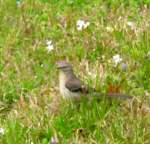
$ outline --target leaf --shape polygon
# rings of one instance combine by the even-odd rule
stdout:
[[[108,93],[119,93],[120,91],[120,85],[114,85],[110,84],[108,87]]]

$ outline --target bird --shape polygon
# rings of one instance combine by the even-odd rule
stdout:
[[[73,70],[73,68],[71,64],[65,60],[61,60],[63,61],[57,61],[56,64],[58,70],[59,68],[59,89],[60,93],[63,98],[64,99],[68,100],[72,100],[79,101],[83,96],[88,98],[95,97],[99,99],[99,98],[104,97],[119,98],[124,99],[128,99],[132,98],[132,97],[125,94],[117,93],[103,93],[97,92],[94,88],[90,87],[89,87],[76,76]]]

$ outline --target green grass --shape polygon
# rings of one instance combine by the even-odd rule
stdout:
[[[150,97],[150,64],[148,58],[148,52],[150,49],[150,16],[149,12],[150,0],[143,0],[139,1],[133,0],[128,1],[118,0],[114,1],[109,0],[104,2],[101,0],[63,0],[21,0],[18,7],[15,0],[1,0],[0,3],[0,127],[5,129],[4,135],[0,134],[0,143],[5,144],[48,144],[52,137],[57,137],[59,143],[79,143],[83,143],[92,144],[96,143],[125,144],[149,144],[150,142]],[[57,70],[55,66],[55,61],[64,59],[68,59],[73,66],[75,71],[87,84],[91,85],[102,92],[108,92],[111,87],[118,87],[120,92],[134,96],[134,101],[128,101],[104,99],[98,102],[94,100],[90,102],[85,101],[81,101],[80,105],[60,100],[58,89]],[[91,23],[84,31],[78,31],[76,27],[76,23],[79,18]],[[118,53],[123,60],[116,68],[111,58]],[[46,51],[46,39],[53,41],[54,49],[49,53]],[[122,63],[127,65],[126,71],[121,68]],[[129,26],[128,22],[132,22],[133,26]]]

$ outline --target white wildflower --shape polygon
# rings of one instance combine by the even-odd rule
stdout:
[[[46,43],[47,47],[46,48],[48,53],[52,51],[54,48],[54,47],[51,40],[47,40]]]
[[[89,22],[84,22],[86,21],[82,20],[79,19],[76,24],[78,32],[79,31],[80,31],[87,28],[90,24]]]
[[[0,134],[3,135],[4,135],[5,130],[2,128],[0,128]]]
[[[134,23],[130,21],[129,22],[128,20],[127,25],[131,27],[134,26]]]
[[[113,58],[113,60],[115,64],[116,67],[117,65],[118,64],[122,61],[122,57],[121,59],[120,55],[116,54],[118,55],[114,55]]]
[[[135,29],[135,25],[134,22],[128,21],[127,24],[131,29]]]
[[[79,31],[81,31],[83,29],[84,25],[84,21],[82,20],[78,20],[76,24],[78,32]]]

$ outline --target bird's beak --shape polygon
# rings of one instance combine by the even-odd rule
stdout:
[[[56,62],[55,65],[58,70],[60,67],[61,66],[57,63],[59,62]]]

